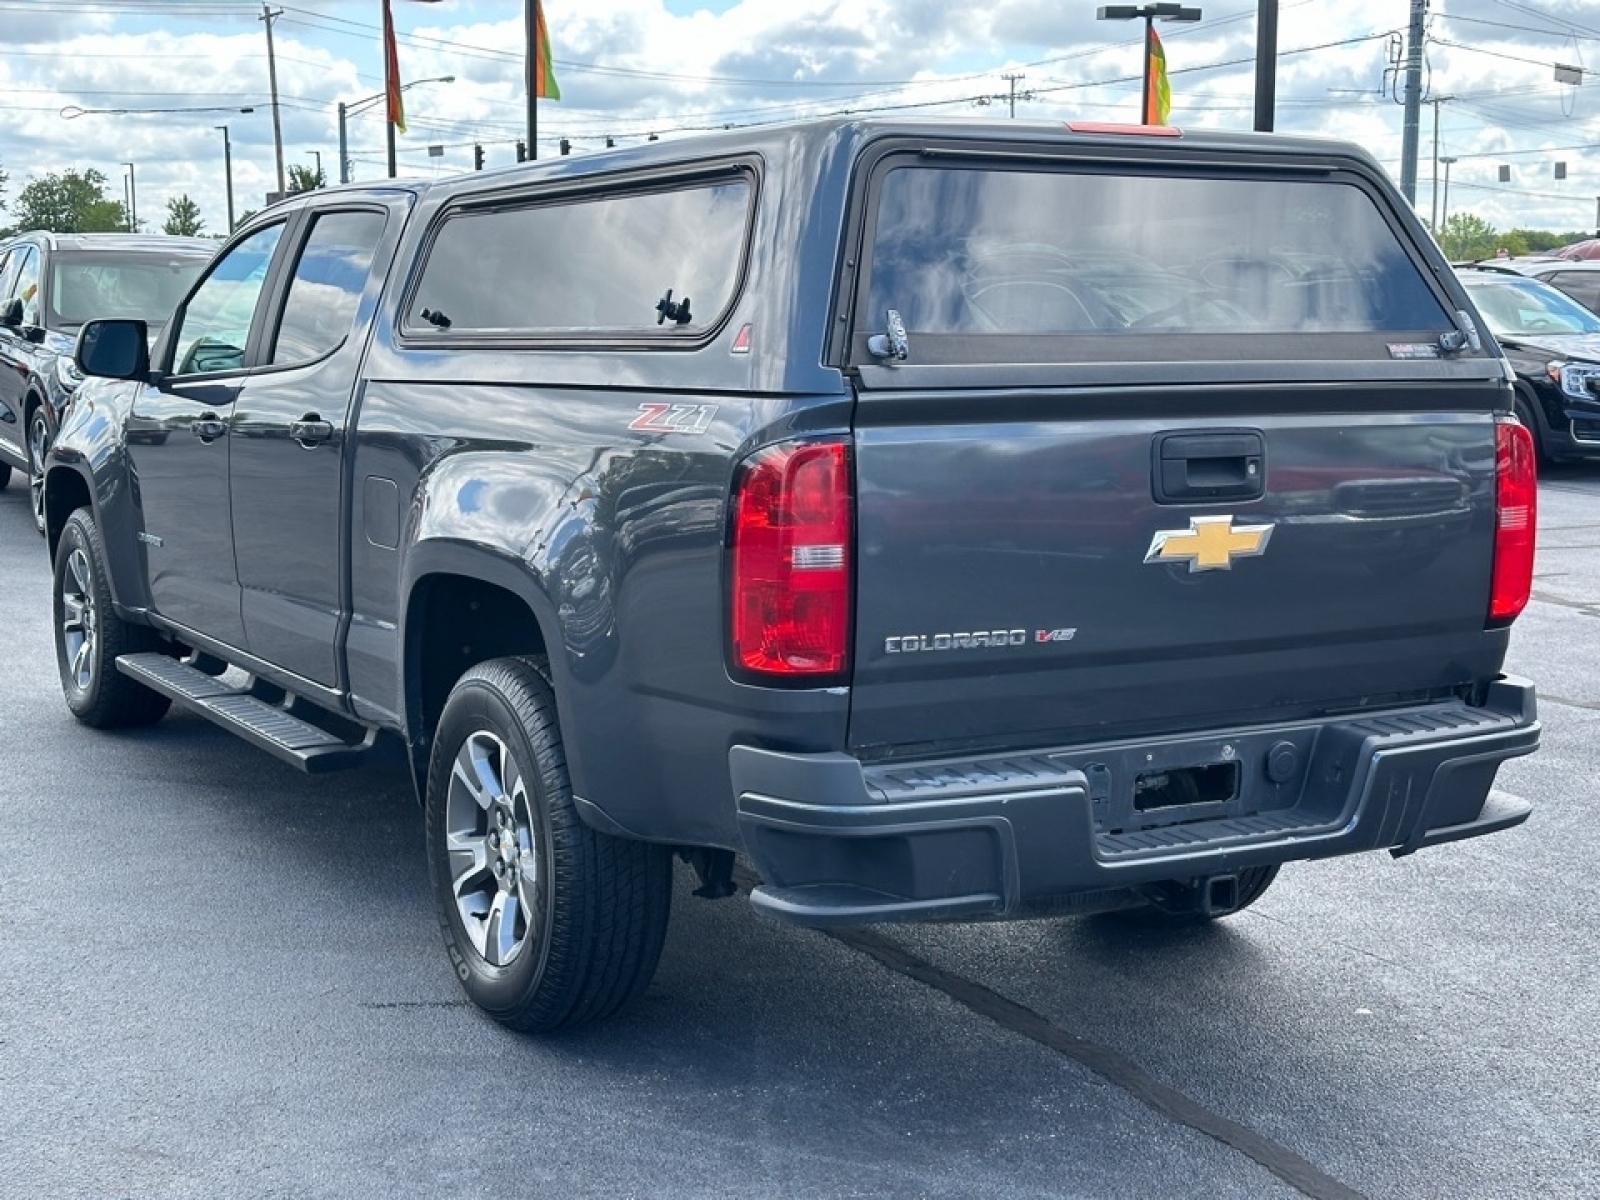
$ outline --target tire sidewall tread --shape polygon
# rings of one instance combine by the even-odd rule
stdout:
[[[123,620],[114,611],[106,569],[106,555],[97,525],[89,509],[79,509],[69,517],[57,547],[52,580],[53,635],[62,687],[68,708],[83,724],[102,729],[138,727],[158,721],[170,707],[170,700],[120,672],[115,665],[118,656],[152,650],[161,643],[155,630]],[[93,680],[87,689],[80,689],[71,681],[62,632],[63,616],[62,585],[71,551],[82,548],[89,562],[97,625]]]
[[[426,794],[427,855],[442,933],[456,975],[472,1001],[504,1025],[524,1031],[543,1032],[585,1024],[610,1015],[640,995],[654,973],[663,941],[670,902],[671,858],[666,847],[612,837],[585,826],[574,805],[547,663],[534,659],[510,658],[490,661],[470,669],[454,686],[435,730]],[[455,758],[465,738],[479,729],[496,734],[510,750],[529,789],[530,816],[538,831],[543,903],[542,921],[520,953],[505,967],[492,967],[473,949],[457,912],[444,845],[446,797]]]

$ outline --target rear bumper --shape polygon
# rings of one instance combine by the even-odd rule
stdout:
[[[1525,801],[1491,790],[1500,763],[1536,750],[1539,738],[1534,688],[1525,680],[1505,678],[1493,684],[1483,708],[1450,701],[1376,715],[1238,729],[1192,736],[912,763],[865,764],[846,754],[796,755],[735,745],[729,755],[742,841],[764,881],[751,896],[758,909],[802,925],[839,925],[889,921],[1018,916],[1162,881],[1201,879],[1257,866],[1386,848],[1397,854],[1515,826],[1532,812]],[[1198,769],[1208,778],[1233,779],[1233,794],[1141,811],[1134,781]]]

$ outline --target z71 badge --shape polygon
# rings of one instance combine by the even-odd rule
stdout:
[[[717,405],[675,404],[651,402],[638,405],[640,415],[629,424],[628,428],[635,431],[688,434],[700,434],[707,430],[717,411]]]

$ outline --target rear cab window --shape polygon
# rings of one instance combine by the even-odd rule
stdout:
[[[494,338],[701,344],[714,333],[731,307],[744,266],[755,196],[753,171],[722,169],[715,177],[613,187],[609,191],[468,202],[445,215],[434,234],[418,283],[406,305],[401,330],[407,337],[433,337],[450,342]]]
[[[892,309],[906,328],[910,362],[934,364],[1434,357],[1440,334],[1455,329],[1457,319],[1361,174],[1334,169],[1233,172],[1200,159],[1168,165],[993,155],[968,161],[952,153],[892,153],[875,164],[868,187],[864,271],[856,286],[852,362],[873,362],[868,340],[885,329]]]

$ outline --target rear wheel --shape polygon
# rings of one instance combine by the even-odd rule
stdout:
[[[154,630],[121,620],[113,609],[105,565],[105,555],[96,524],[88,509],[79,509],[67,520],[57,550],[54,573],[53,612],[58,665],[67,706],[81,722],[100,729],[151,724],[165,714],[171,701],[116,670],[117,656],[151,650],[160,643]]]
[[[41,404],[34,411],[29,423],[28,442],[30,478],[30,499],[35,525],[42,535],[45,531],[44,490],[44,471],[45,459],[52,441],[49,425]]]
[[[9,464],[4,463],[0,463],[0,490],[4,489],[9,481],[12,469]]]
[[[496,1020],[521,1031],[546,1031],[583,1024],[607,1017],[641,994],[653,976],[665,936],[671,889],[671,856],[666,847],[611,837],[586,827],[574,808],[553,695],[540,663],[522,659],[499,659],[474,667],[455,685],[436,730],[426,792],[428,860],[443,934],[454,969],[469,997]]]

